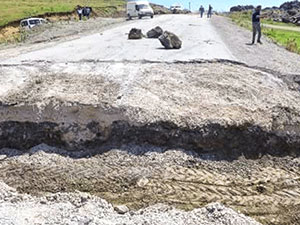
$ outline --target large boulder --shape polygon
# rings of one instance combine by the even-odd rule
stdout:
[[[252,5],[247,5],[243,6],[239,5],[238,6],[234,6],[230,8],[230,12],[237,12],[244,11],[253,10],[254,8],[254,6]]]
[[[291,23],[292,22],[290,18],[288,17],[282,17],[281,21],[284,23]]]
[[[142,39],[143,37],[143,35],[141,29],[132,28],[129,33],[128,38],[129,39]]]
[[[166,31],[158,38],[163,46],[167,49],[180,49],[182,45],[182,41],[174,34],[170,32]]]
[[[161,27],[158,26],[154,28],[147,32],[147,37],[150,38],[159,38],[163,33],[163,31]]]
[[[284,11],[295,9],[300,9],[300,2],[296,0],[297,1],[292,1],[283,3],[279,8],[282,10],[286,10]]]
[[[298,11],[294,9],[289,10],[287,11],[288,15],[293,16],[297,15]]]

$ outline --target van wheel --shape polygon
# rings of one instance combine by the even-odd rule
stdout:
[[[151,15],[151,19],[153,19],[153,17],[155,16]]]
[[[142,16],[137,17],[140,19],[142,19]]]
[[[128,16],[128,20],[131,20],[133,18],[129,15],[131,14],[126,15]]]

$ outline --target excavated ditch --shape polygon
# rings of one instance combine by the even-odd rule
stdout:
[[[132,209],[138,209],[158,203],[165,203],[187,210],[204,206],[208,203],[219,202],[252,217],[265,224],[290,224],[299,222],[300,190],[299,151],[300,119],[300,94],[294,84],[271,72],[228,61],[217,61],[185,63],[133,62],[98,62],[90,61],[65,63],[41,62],[18,65],[4,65],[0,67],[0,179],[20,192],[41,195],[50,192],[73,192],[77,190],[97,195],[114,204],[125,204]]]
[[[63,123],[45,122],[38,123],[30,122],[6,121],[0,123],[0,148],[28,149],[42,143],[57,147],[71,150],[86,149],[93,149],[103,146],[121,146],[125,144],[132,144],[141,145],[148,144],[162,147],[175,148],[180,148],[194,150],[200,154],[210,153],[225,159],[235,159],[242,155],[246,157],[255,159],[267,154],[275,156],[299,156],[299,134],[291,135],[284,133],[268,132],[259,127],[248,124],[237,126],[225,127],[218,124],[212,124],[205,126],[192,129],[180,128],[173,124],[164,122],[140,126],[134,126],[125,121],[114,121],[110,127],[103,128],[98,122],[93,121],[87,124],[83,127],[77,123],[67,124]],[[64,136],[73,136],[68,141]],[[86,141],[87,136],[93,136]]]
[[[273,74],[241,64],[225,61],[220,62],[166,63],[128,62],[124,63],[86,62],[82,71],[75,62],[67,65],[41,62],[36,65],[19,66],[15,73],[26,70],[31,71],[33,66],[36,71],[24,73],[28,76],[18,90],[10,90],[2,96],[0,107],[0,148],[28,149],[42,143],[71,150],[96,148],[105,145],[121,146],[123,144],[133,143],[139,145],[148,144],[173,148],[192,149],[200,153],[212,153],[225,158],[236,158],[243,155],[249,158],[257,158],[265,154],[277,156],[299,156],[299,137],[300,105],[297,101],[299,94],[292,85],[278,78],[278,74]],[[72,74],[74,69],[79,70],[77,75]],[[5,74],[6,64],[1,72]],[[166,79],[167,74],[171,80]]]

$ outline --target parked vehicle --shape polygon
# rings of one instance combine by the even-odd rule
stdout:
[[[140,20],[142,17],[149,16],[152,18],[153,18],[154,14],[154,12],[148,1],[128,1],[127,4],[127,15],[130,20],[133,17],[138,17]]]
[[[181,4],[175,3],[177,4],[173,4],[170,8],[170,10],[174,13],[178,12],[179,11],[183,11],[184,10]]]
[[[36,26],[47,23],[47,20],[46,20],[42,18],[27,18],[29,19],[25,19],[20,22],[20,26],[24,28],[28,28],[30,29]]]

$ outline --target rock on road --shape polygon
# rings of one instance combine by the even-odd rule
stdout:
[[[196,15],[166,15],[162,16],[158,16],[153,19],[144,18],[141,20],[133,20],[114,28],[105,31],[101,33],[100,32],[74,40],[58,44],[58,45],[23,54],[11,59],[5,61],[5,63],[17,63],[22,61],[43,60],[59,62],[87,60],[112,60],[116,61],[131,60],[175,61],[178,60],[186,61],[198,59],[227,59],[234,60],[235,58],[231,53],[223,42],[215,29],[212,25],[210,20],[206,18],[201,19]],[[180,37],[183,42],[183,47],[179,50],[165,50],[157,39],[128,40],[127,36],[131,28],[141,28],[144,34],[156,26],[160,26],[165,30],[173,32]]]

